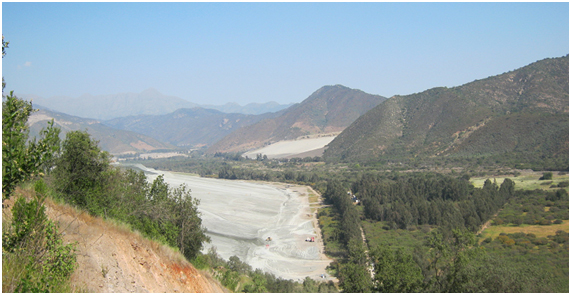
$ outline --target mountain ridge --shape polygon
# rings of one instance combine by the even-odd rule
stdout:
[[[542,132],[534,132],[541,139],[551,142],[549,150],[560,150],[562,146],[568,146],[568,134],[564,135],[565,125],[568,131],[569,93],[568,55],[560,58],[545,59],[512,71],[451,88],[441,87],[433,88],[422,92],[404,96],[397,95],[388,99],[359,118],[330,143],[323,156],[329,161],[370,161],[430,157],[475,156],[489,154],[485,147],[493,145],[492,141],[483,145],[485,133],[493,133],[500,137],[509,136],[512,147],[503,151],[513,151],[518,144],[521,151],[529,150],[531,144],[524,134],[512,132],[520,129],[517,124],[526,124],[531,127],[530,121],[542,126]],[[469,146],[467,139],[477,135],[482,145],[477,147]],[[557,133],[562,139],[558,141],[546,137],[555,136],[548,128],[555,128],[562,131]],[[552,118],[549,124],[545,123],[547,119],[538,114],[550,114]],[[496,144],[494,155],[500,155],[500,148]],[[502,119],[511,125],[502,125],[496,121]],[[519,116],[519,122],[515,119],[514,114],[529,114]]]
[[[30,128],[30,137],[37,136],[41,128],[46,127],[49,120],[54,119],[54,125],[61,129],[60,138],[64,139],[67,132],[79,130],[85,130],[96,140],[98,140],[102,149],[113,154],[147,152],[155,150],[173,149],[177,148],[171,144],[166,144],[148,136],[129,131],[121,130],[104,125],[100,121],[93,119],[88,119],[57,112],[41,108],[36,112],[32,113],[28,121]]]
[[[236,129],[245,126],[253,124],[265,118],[269,118],[275,116],[280,113],[267,113],[260,115],[250,115],[230,113],[230,114],[215,110],[198,107],[191,108],[182,108],[170,113],[162,115],[140,115],[124,117],[103,121],[103,124],[114,128],[131,131],[146,135],[172,145],[193,147],[197,148],[210,145],[219,140]]]
[[[293,105],[284,111],[281,115],[274,118],[268,118],[246,128],[241,128],[219,141],[208,149],[208,153],[225,152],[238,152],[261,147],[270,143],[285,140],[291,140],[302,136],[326,133],[333,133],[341,131],[361,115],[387,98],[381,96],[369,94],[357,89],[353,89],[340,85],[328,85],[320,88],[299,104]]]
[[[49,98],[45,98],[32,94],[18,94],[18,96],[27,100],[33,100],[35,104],[40,105],[47,109],[62,113],[84,118],[91,118],[101,120],[108,120],[121,117],[140,115],[161,115],[170,113],[182,108],[189,108],[200,107],[218,110],[227,113],[237,113],[258,115],[270,112],[276,112],[287,108],[294,104],[289,104],[283,105],[273,101],[265,103],[250,103],[244,106],[234,103],[228,103],[224,105],[200,105],[175,96],[164,95],[154,88],[148,88],[139,93],[126,92],[122,93],[101,95],[92,95],[88,93],[83,94],[78,97],[58,96],[53,96]]]

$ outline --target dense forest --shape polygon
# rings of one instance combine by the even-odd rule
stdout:
[[[388,222],[392,228],[406,229],[410,226],[426,225],[464,228],[474,232],[485,222],[502,207],[505,202],[514,194],[515,186],[513,180],[507,179],[499,186],[487,179],[482,189],[475,189],[466,178],[456,178],[435,174],[415,174],[388,179],[370,175],[364,176],[357,182],[352,185],[353,192],[363,204],[365,217],[372,220]]]

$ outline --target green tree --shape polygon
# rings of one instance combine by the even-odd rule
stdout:
[[[343,266],[340,270],[340,285],[344,292],[349,293],[366,293],[371,292],[372,288],[372,282],[370,274],[365,266],[352,263],[348,263]]]
[[[419,292],[424,278],[421,269],[414,261],[411,254],[405,252],[401,249],[394,251],[390,249],[387,245],[380,245],[371,254],[375,267],[375,291],[386,293]]]
[[[430,249],[426,258],[430,262],[427,268],[424,272],[426,285],[425,284],[423,292],[463,292],[465,286],[472,281],[467,270],[473,261],[477,260],[484,253],[481,249],[473,246],[476,244],[476,239],[474,234],[465,230],[454,229],[450,232],[446,232],[441,230],[433,231],[425,243]]]
[[[51,161],[51,160],[57,153],[59,149],[59,137],[60,129],[53,126],[53,120],[48,123],[48,127],[41,130],[39,140],[34,139],[28,140],[29,130],[27,123],[29,117],[34,110],[31,102],[20,99],[13,95],[13,90],[9,95],[5,96],[5,101],[2,102],[2,200],[9,198],[15,188],[18,184],[31,178],[41,173]],[[8,42],[4,40],[4,36],[2,36],[2,58],[5,54],[5,50],[8,46]],[[3,88],[4,90],[5,84],[3,79]]]
[[[267,282],[265,277],[261,271],[261,270],[257,269],[256,271],[251,274],[252,279],[252,283],[248,284],[245,286],[243,291],[247,293],[262,293],[267,292],[266,284]]]
[[[317,282],[309,277],[306,277],[303,282],[303,291],[306,293],[314,293],[318,292],[318,286]]]
[[[201,215],[198,210],[199,200],[191,197],[190,190],[189,191],[184,184],[172,190],[171,197],[173,204],[171,212],[173,223],[179,230],[177,241],[178,246],[182,254],[189,259],[193,259],[199,254],[203,247],[203,242],[210,242],[210,238],[206,234],[206,229],[202,224]]]
[[[61,193],[66,201],[86,209],[92,214],[103,215],[105,208],[110,208],[108,202],[110,199],[106,194],[102,194],[103,188],[105,184],[105,173],[109,168],[109,157],[108,153],[100,150],[97,141],[91,139],[90,135],[84,131],[73,131],[66,134],[66,138],[62,146],[62,153],[56,162],[56,167],[53,172],[55,180],[55,187],[57,191]]]
[[[544,173],[543,174],[541,178],[540,176],[540,180],[552,180],[553,176],[553,173],[551,172],[546,172]]]

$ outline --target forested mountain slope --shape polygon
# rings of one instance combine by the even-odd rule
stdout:
[[[235,130],[241,127],[253,124],[263,119],[275,117],[280,113],[268,113],[260,115],[247,115],[235,113],[228,114],[215,110],[196,107],[187,109],[180,109],[168,114],[162,115],[143,115],[123,117],[105,121],[104,124],[115,128],[137,132],[157,139],[170,144],[182,146],[208,146],[221,139]]]
[[[441,87],[406,96],[393,96],[358,119],[329,144],[324,156],[329,161],[372,161],[418,159],[433,157],[449,158],[460,157],[508,157],[510,161],[550,163],[558,168],[568,162],[569,122],[569,55],[563,57],[542,60],[516,70],[452,88]]]
[[[284,110],[282,115],[275,118],[263,120],[251,126],[239,129],[218,142],[209,149],[210,153],[221,152],[231,152],[242,151],[262,146],[265,144],[285,140],[295,139],[301,136],[314,134],[340,132],[348,126],[357,118],[386,99],[381,96],[368,94],[362,91],[339,85],[322,87],[302,102]]]
[[[44,109],[40,109],[39,111],[32,114],[28,121],[30,128],[30,137],[37,136],[41,128],[47,126],[47,122],[54,119],[55,126],[61,128],[60,138],[65,138],[65,134],[70,131],[81,130],[87,130],[99,143],[102,149],[113,154],[143,152],[161,149],[172,149],[176,147],[166,144],[148,136],[129,131],[121,130],[109,127],[102,124],[97,120],[77,117]]]

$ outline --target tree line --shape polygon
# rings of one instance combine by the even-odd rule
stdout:
[[[476,189],[471,185],[466,177],[459,178],[438,174],[415,174],[395,177],[392,179],[370,174],[364,176],[352,185],[352,190],[363,204],[365,217],[374,220],[388,222],[392,228],[406,229],[411,226],[426,225],[465,228],[474,232],[491,217],[514,195],[515,183],[511,180],[506,178],[499,188],[495,182],[486,180],[482,189]]]

